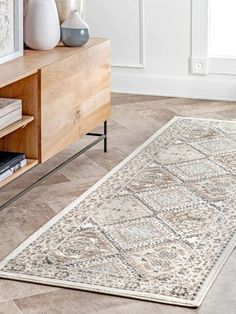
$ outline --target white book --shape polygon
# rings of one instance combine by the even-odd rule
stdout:
[[[0,117],[4,116],[13,111],[20,108],[22,109],[22,100],[16,99],[0,98]]]
[[[24,160],[20,162],[20,163],[4,172],[5,173],[0,174],[0,182],[2,181],[13,174],[15,172],[23,167],[27,164],[27,160],[25,158]]]
[[[7,178],[8,177],[13,174],[13,171],[10,169],[4,172],[5,173],[0,174],[0,182]]]
[[[1,130],[12,124],[17,121],[21,120],[22,116],[22,108],[19,108],[1,117],[0,118],[0,130]]]

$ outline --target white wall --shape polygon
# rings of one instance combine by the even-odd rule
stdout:
[[[191,55],[191,0],[86,0],[86,6],[85,17],[90,25],[93,36],[103,36],[111,38],[112,42],[112,86],[113,91],[121,92],[145,94],[175,96],[214,99],[236,100],[236,76],[224,75],[216,75],[198,76],[190,74],[190,64],[189,59]]]

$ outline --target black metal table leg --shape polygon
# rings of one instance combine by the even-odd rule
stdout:
[[[107,125],[107,121],[104,121],[104,132],[103,134],[97,133],[87,133],[87,135],[92,136],[99,136],[103,135],[104,139],[104,151],[106,154],[107,150],[107,136],[108,138],[107,133],[107,128],[108,130]]]
[[[105,134],[104,143],[104,151],[106,154],[107,150],[107,121],[105,121],[104,124],[104,136]]]
[[[105,121],[104,124],[104,134],[96,133],[88,133],[87,135],[99,137],[97,139],[78,152],[74,155],[69,158],[39,179],[32,184],[28,187],[1,205],[0,206],[0,211],[2,210],[26,194],[41,183],[51,175],[53,174],[64,167],[72,161],[84,153],[97,144],[102,141],[104,141],[104,152],[107,152],[107,121]]]

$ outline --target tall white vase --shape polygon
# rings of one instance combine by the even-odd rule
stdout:
[[[60,22],[61,24],[66,20],[68,19],[71,11],[79,10],[80,15],[82,15],[83,9],[83,1],[85,0],[56,0]]]
[[[38,50],[48,50],[53,48],[59,43],[60,39],[60,26],[58,14],[56,5],[55,0],[25,0],[24,23],[24,39],[27,46],[33,49]]]

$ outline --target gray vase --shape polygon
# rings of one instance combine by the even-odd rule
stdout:
[[[86,22],[82,19],[78,11],[76,10],[70,13],[69,17],[61,26],[61,35],[62,41],[65,46],[74,47],[79,47],[84,45],[89,40],[90,34],[89,27]]]

